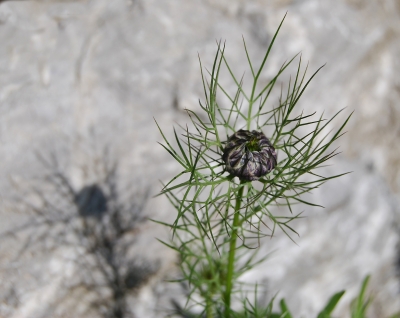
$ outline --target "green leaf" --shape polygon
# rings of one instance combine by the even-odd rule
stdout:
[[[280,302],[280,306],[282,314],[281,318],[292,318],[292,316],[284,299],[283,298]]]
[[[344,295],[345,291],[341,291],[332,296],[325,307],[319,314],[317,317],[318,318],[330,318],[332,313],[342,296]]]
[[[351,317],[354,318],[365,318],[366,316],[366,312],[370,304],[372,299],[370,297],[366,299],[365,296],[366,291],[370,279],[370,275],[367,275],[363,281],[358,297],[352,301],[351,308]]]

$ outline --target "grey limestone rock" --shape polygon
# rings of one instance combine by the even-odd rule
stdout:
[[[55,153],[65,165],[66,171],[77,189],[86,185],[76,167],[91,149],[110,145],[126,182],[144,180],[157,192],[159,179],[164,180],[179,169],[156,142],[160,140],[153,118],[172,136],[171,126],[177,122],[184,125],[188,120],[183,109],[199,110],[197,100],[203,96],[197,54],[201,56],[203,65],[210,66],[216,50],[215,40],[226,40],[226,55],[236,72],[243,73],[246,61],[242,46],[242,34],[254,60],[259,61],[282,17],[288,14],[262,80],[267,81],[285,60],[301,51],[303,60],[310,61],[310,71],[327,63],[303,97],[300,108],[330,115],[345,107],[356,112],[340,143],[342,152],[332,171],[354,171],[354,173],[325,185],[313,194],[314,199],[326,206],[325,210],[306,210],[307,217],[294,224],[300,234],[296,245],[280,234],[265,243],[265,252],[277,251],[267,262],[244,279],[252,280],[261,276],[267,284],[268,295],[286,296],[293,312],[312,317],[333,293],[342,289],[349,290],[337,314],[348,318],[347,306],[367,273],[372,275],[371,290],[375,296],[369,317],[386,317],[400,311],[400,284],[394,267],[399,258],[398,246],[400,213],[397,202],[400,191],[400,3],[394,0],[363,1],[359,0],[296,0],[252,1],[123,0],[39,1],[0,1],[0,148],[2,178],[0,183],[2,230],[7,230],[20,223],[24,216],[15,214],[9,204],[13,191],[8,180],[22,184],[46,172],[34,153]],[[49,268],[58,278],[49,282],[42,277],[39,283],[30,280],[29,270],[22,266],[16,283],[1,294],[0,315],[10,317],[44,317],[50,310],[53,317],[68,317],[69,310],[76,310],[76,317],[85,312],[86,296],[68,299],[55,309],[51,305],[56,291],[62,290],[63,280],[77,270],[59,260],[59,252],[40,260],[33,258],[30,269]],[[153,281],[131,300],[136,317],[161,317],[169,302],[166,285]],[[138,240],[138,250],[163,257],[162,274],[174,269],[174,257],[154,240],[160,232],[151,225]],[[169,219],[175,211],[160,197],[147,206],[149,215]],[[13,285],[10,275],[4,286]],[[76,306],[70,299],[84,300]],[[7,242],[6,252],[16,243]],[[11,262],[7,268],[18,265]]]

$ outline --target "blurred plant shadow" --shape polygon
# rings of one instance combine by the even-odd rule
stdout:
[[[37,281],[52,281],[60,279],[59,292],[52,296],[51,305],[39,316],[43,317],[56,316],[55,312],[62,312],[62,308],[84,299],[88,302],[83,316],[112,317],[120,318],[127,317],[134,317],[128,298],[135,296],[138,292],[160,269],[160,261],[149,260],[133,251],[139,234],[148,221],[143,212],[150,193],[148,185],[138,184],[123,187],[118,176],[118,161],[112,159],[106,147],[102,154],[79,168],[85,176],[92,180],[79,187],[74,186],[70,176],[61,168],[56,153],[45,156],[37,154],[47,173],[27,186],[14,183],[17,194],[13,200],[13,207],[16,212],[30,215],[25,222],[0,234],[2,245],[12,240],[16,241],[19,248],[15,250],[12,263],[27,264],[43,267],[42,273],[36,275]],[[45,259],[55,257],[61,253],[63,257],[57,273],[52,275],[46,272]],[[5,297],[11,295],[23,295],[24,289],[18,290],[13,285],[11,292],[1,295],[3,303],[9,303]],[[18,308],[20,301],[14,301],[12,307]],[[35,260],[29,255],[35,255]],[[71,311],[66,316],[70,317]]]

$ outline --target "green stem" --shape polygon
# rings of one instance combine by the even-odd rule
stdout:
[[[206,303],[206,317],[209,318],[213,318],[212,302],[210,298],[207,298]]]
[[[229,254],[227,272],[227,277],[225,295],[225,318],[230,318],[231,296],[232,288],[233,284],[233,280],[235,260],[237,234],[239,223],[239,212],[243,194],[244,186],[242,186],[238,191],[236,199],[235,209],[230,240]]]

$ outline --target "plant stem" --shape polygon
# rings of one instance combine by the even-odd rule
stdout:
[[[209,318],[213,318],[213,316],[212,303],[210,298],[207,298],[206,303],[206,317]]]
[[[227,276],[225,295],[225,317],[228,318],[230,317],[231,297],[232,288],[233,284],[233,278],[235,261],[235,257],[237,236],[237,229],[239,225],[239,212],[242,198],[243,194],[244,186],[242,186],[238,191],[238,195],[237,193],[235,208],[231,234],[230,238],[229,257],[228,259]]]

